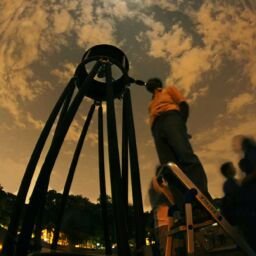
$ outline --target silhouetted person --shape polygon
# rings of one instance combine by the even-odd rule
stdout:
[[[238,164],[241,170],[245,175],[245,176],[237,192],[235,192],[230,196],[230,200],[224,201],[223,210],[226,217],[232,224],[237,226],[241,231],[251,247],[252,247],[256,253],[256,244],[255,240],[256,232],[256,145],[255,140],[247,136],[241,135],[236,135],[232,140],[232,144],[234,152],[238,153],[242,157]]]
[[[241,187],[239,191],[236,195],[235,201],[236,203],[235,207],[237,208],[236,221],[238,225],[242,231],[246,239],[252,248],[256,251],[256,239],[255,241],[256,233],[256,169],[254,163],[254,161],[250,161],[250,158],[244,158],[240,160],[239,165],[240,169],[246,174],[245,178],[243,179]]]
[[[239,189],[239,185],[237,180],[235,178],[236,170],[232,162],[226,162],[221,165],[220,170],[222,174],[226,179],[226,180],[223,185],[223,188],[224,196],[222,199],[221,208],[223,215],[232,223],[230,224],[235,224],[235,221],[233,215],[233,208],[235,196]]]
[[[191,145],[189,141],[186,124],[189,114],[189,106],[185,98],[175,86],[169,86],[164,88],[161,80],[157,78],[153,78],[148,80],[146,87],[149,92],[152,93],[152,99],[149,106],[149,112],[151,128],[155,143],[159,159],[161,164],[166,164],[169,162],[175,162],[184,172],[199,188],[203,193],[210,197],[207,186],[207,177],[200,161],[194,153]],[[175,198],[175,200],[180,208],[183,200],[183,194],[177,190],[177,186],[173,185],[171,188]]]
[[[232,189],[229,194],[223,202],[223,213],[224,215],[232,225],[236,225],[241,231],[250,246],[256,251],[256,245],[255,241],[256,231],[256,170],[253,164],[247,158],[242,158],[239,162],[239,166],[241,171],[245,173],[245,177],[242,182],[240,187],[237,189]]]
[[[252,168],[256,168],[256,141],[252,138],[248,136],[240,135],[235,135],[232,140],[232,144],[234,152],[239,154],[241,157],[247,160],[248,164],[252,166]]]
[[[226,162],[221,165],[220,170],[222,174],[226,179],[226,180],[223,185],[223,190],[225,197],[229,197],[230,196],[234,193],[236,193],[239,187],[239,185],[237,179],[235,178],[236,172],[236,170],[232,162]]]
[[[256,145],[255,140],[247,136],[242,135],[238,135],[233,138],[232,142],[233,150],[241,156],[241,158],[238,164],[240,169],[245,175],[244,179],[242,180],[241,185],[237,191],[230,195],[231,200],[230,200],[224,204],[224,214],[231,223],[231,224],[235,225],[240,229],[248,243],[254,250],[256,253],[256,244],[255,240],[256,232]]]

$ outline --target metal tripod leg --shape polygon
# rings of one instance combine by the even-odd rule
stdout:
[[[208,199],[198,188],[185,174],[176,164],[172,163],[168,163],[168,165],[167,165],[174,176],[179,179],[179,180],[187,189],[192,190],[192,189],[197,191],[195,192],[197,192],[195,196],[198,202],[204,207],[207,212],[209,212],[212,217],[223,229],[244,252],[249,256],[256,256],[256,254],[251,248],[245,240],[244,238],[239,235],[236,229],[229,224],[229,223],[220,213]]]

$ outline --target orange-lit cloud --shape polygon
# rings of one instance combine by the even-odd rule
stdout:
[[[227,110],[228,114],[236,113],[244,107],[248,105],[253,104],[255,101],[255,96],[252,94],[246,93],[244,93],[234,98],[228,103]]]

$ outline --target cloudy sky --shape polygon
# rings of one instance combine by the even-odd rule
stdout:
[[[112,44],[122,49],[128,57],[130,64],[129,76],[145,80],[153,76],[159,76],[169,84],[174,84],[182,90],[190,102],[191,112],[188,124],[190,132],[193,136],[191,141],[206,170],[209,181],[209,189],[213,196],[221,196],[223,180],[219,173],[219,165],[228,159],[237,162],[237,156],[231,152],[231,138],[238,134],[256,135],[255,105],[256,75],[256,0],[250,0],[192,0],[61,0],[14,0],[1,0],[0,5],[0,150],[0,183],[5,190],[13,193],[17,192],[20,182],[34,146],[47,118],[57,99],[71,77],[85,50],[96,44]],[[147,108],[150,95],[141,87],[135,85],[131,87],[140,164],[143,196],[146,208],[148,207],[147,190],[155,166],[158,162],[147,119]],[[79,163],[72,187],[72,194],[80,194],[94,201],[99,197],[97,158],[97,122],[95,114]],[[62,191],[71,157],[83,123],[91,104],[90,100],[85,99],[69,132],[53,171],[50,184],[50,188]],[[121,117],[121,102],[117,99],[116,104],[117,118]],[[39,170],[45,156],[45,151],[40,160]]]

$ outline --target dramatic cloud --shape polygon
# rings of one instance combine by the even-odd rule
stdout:
[[[185,91],[185,94],[188,94],[191,90],[192,86],[199,82],[201,82],[202,76],[206,71],[209,71],[212,66],[210,62],[210,58],[209,51],[198,48],[193,48],[193,49],[184,53],[181,58],[176,58],[172,63],[171,68],[172,72],[171,76],[167,80],[168,83],[175,84],[180,87]]]
[[[187,19],[193,20],[193,24],[185,26],[183,20],[176,18],[177,22],[170,26],[165,27],[164,24],[153,15],[142,18],[143,22],[150,30],[140,35],[139,39],[146,35],[150,43],[150,46],[148,54],[156,58],[162,58],[170,65],[170,75],[167,80],[167,83],[173,83],[184,89],[186,93],[189,93],[193,87],[202,80],[204,74],[219,69],[224,59],[228,59],[245,64],[241,71],[249,77],[254,87],[255,85],[255,71],[254,73],[256,47],[255,43],[256,32],[255,30],[256,14],[249,9],[234,5],[208,2],[202,5],[198,11],[191,8],[184,9]],[[202,37],[200,41],[195,39],[195,35]],[[169,15],[175,15],[175,12],[171,13]],[[180,10],[176,8],[176,13]],[[175,10],[172,6],[171,10]]]
[[[67,84],[67,83],[74,74],[76,66],[72,63],[65,63],[63,66],[57,69],[53,69],[51,73],[53,75],[58,78],[59,83],[63,84]]]
[[[232,99],[229,103],[227,107],[227,110],[228,114],[234,113],[239,111],[242,108],[246,106],[254,103],[255,102],[255,98],[254,95],[248,93],[244,93]]]
[[[142,0],[143,5],[147,6],[148,7],[157,6],[161,8],[162,10],[166,10],[170,11],[177,10],[179,5],[180,0],[175,3],[171,3],[170,1],[160,0],[156,2],[157,1],[151,0]]]
[[[73,19],[67,10],[62,10],[54,16],[53,23],[53,27],[54,31],[56,34],[60,34],[71,30],[69,29],[73,27]]]
[[[47,27],[46,16],[40,7],[40,5],[34,6],[24,4],[23,1],[19,1],[12,3],[5,1],[3,7],[9,11],[3,12],[1,16],[0,21],[3,25],[1,27],[0,64],[0,77],[1,83],[0,106],[10,113],[12,115],[18,126],[24,126],[25,124],[27,115],[22,108],[25,101],[33,101],[44,91],[46,83],[40,80],[35,87],[30,85],[29,81],[35,79],[34,74],[30,66],[33,62],[39,58],[39,49],[38,45],[41,37],[41,32]]]
[[[66,47],[69,43],[73,34],[76,44],[81,47],[90,46],[95,44],[104,43],[116,44],[114,36],[114,23],[110,15],[110,11],[102,12],[106,9],[103,1],[103,6],[96,8],[93,3],[93,1],[89,2],[80,1],[76,4],[66,0],[59,4],[51,5],[35,2],[27,4],[23,1],[17,1],[13,4],[6,0],[1,4],[4,10],[0,18],[1,25],[0,29],[1,35],[0,58],[0,79],[1,83],[0,92],[0,106],[12,115],[18,126],[24,126],[30,121],[25,118],[29,115],[24,112],[23,106],[27,101],[31,102],[36,100],[47,90],[51,87],[47,79],[51,78],[47,75],[45,82],[41,77],[35,86],[38,74],[36,74],[36,66],[40,65],[45,69],[49,58],[60,58],[59,53],[62,47]],[[60,67],[56,67],[51,73],[59,78],[59,82],[67,82],[74,70],[74,64],[69,62]],[[111,6],[115,13],[116,17],[127,15],[127,7],[125,2],[116,3],[114,0]],[[105,16],[109,15],[109,18],[103,19]],[[73,13],[79,11],[76,15]]]
[[[218,58],[214,60],[219,64],[220,58],[224,57],[244,64],[244,68],[240,70],[250,77],[253,86],[255,86],[254,80],[255,74],[252,70],[255,65],[255,60],[256,46],[255,42],[256,34],[255,28],[256,24],[256,13],[247,8],[242,8],[238,6],[234,6],[225,4],[214,5],[213,3],[205,3],[200,9],[196,16],[198,23],[198,32],[203,35],[204,43],[212,50],[211,57],[218,56]]]

